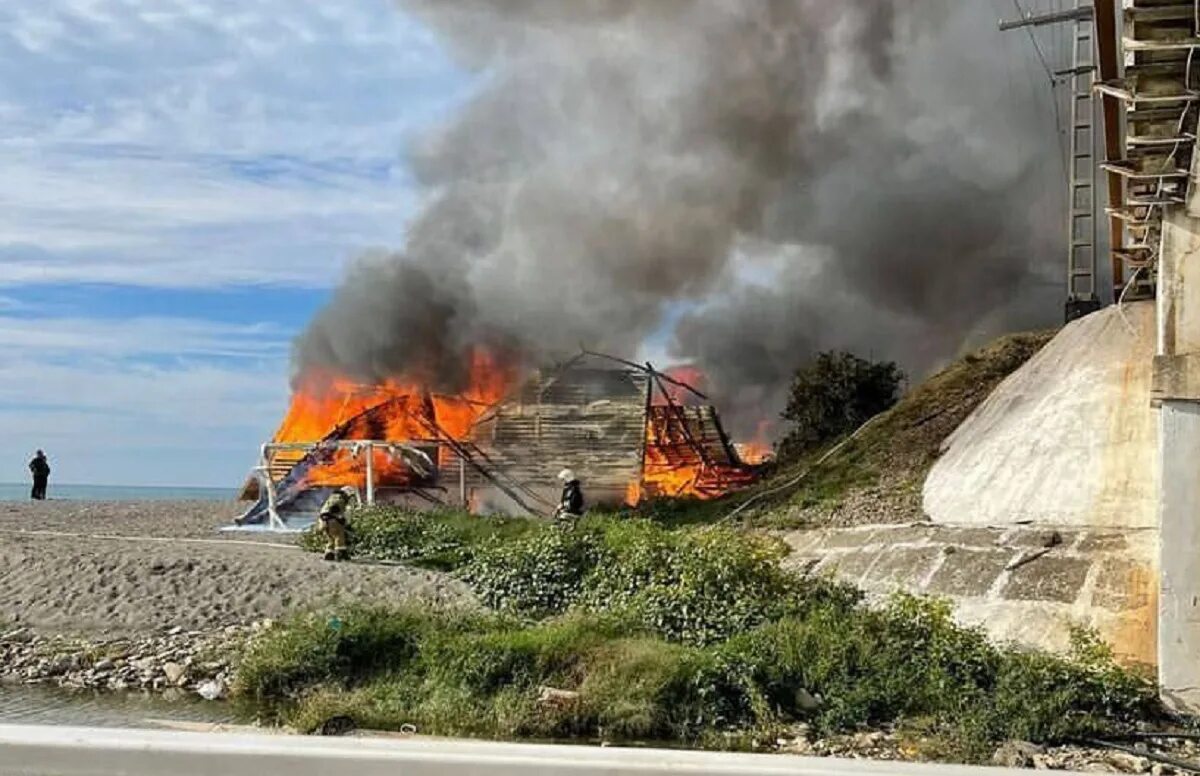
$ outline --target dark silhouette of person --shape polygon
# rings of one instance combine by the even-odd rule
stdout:
[[[42,450],[37,450],[35,456],[28,465],[33,477],[33,483],[31,494],[32,500],[45,500],[46,496],[48,481],[51,469],[45,454]]]

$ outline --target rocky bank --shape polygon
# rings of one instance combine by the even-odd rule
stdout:
[[[208,631],[189,631],[177,626],[164,634],[137,638],[118,638],[99,640],[85,640],[56,635],[41,635],[28,628],[15,628],[0,634],[0,682],[30,684],[48,684],[71,690],[148,691],[167,695],[196,694],[209,700],[223,699],[227,695],[239,653],[249,638],[271,626],[271,621],[261,621],[249,626],[235,625]]]

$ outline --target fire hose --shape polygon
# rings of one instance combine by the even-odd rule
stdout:
[[[815,469],[856,438],[876,420],[885,413],[879,413],[869,419],[848,436],[825,453],[816,461],[794,477],[783,483],[753,495],[729,513],[712,524],[704,530],[709,530],[714,527],[732,519],[744,511],[753,504],[766,497],[795,486],[811,473]]]

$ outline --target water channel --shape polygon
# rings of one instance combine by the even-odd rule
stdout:
[[[0,684],[0,724],[28,724],[106,727],[158,727],[157,721],[209,723],[233,723],[238,720],[228,703],[205,701],[197,697],[168,700],[156,695],[137,693],[100,693],[81,691],[68,691],[47,687]]]

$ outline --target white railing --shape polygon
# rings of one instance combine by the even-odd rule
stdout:
[[[1026,772],[1013,769],[971,767],[788,756],[582,746],[506,744],[442,739],[322,738],[293,736],[0,725],[0,776],[322,776],[339,773],[348,776],[547,776],[566,773],[575,776],[643,776],[671,774],[834,776],[1021,776]]]
[[[411,445],[394,442],[375,440],[344,440],[340,441],[280,443],[270,442],[262,445],[259,464],[254,470],[261,488],[265,489],[268,502],[269,525],[272,529],[283,530],[287,527],[277,512],[277,495],[270,468],[272,453],[297,450],[306,453],[316,450],[346,450],[355,458],[365,453],[365,504],[374,505],[376,487],[374,465],[374,454],[378,451],[403,461],[407,467],[419,476],[427,476],[436,469],[436,465],[425,452]],[[459,476],[460,497],[465,501],[465,471],[460,457]]]

